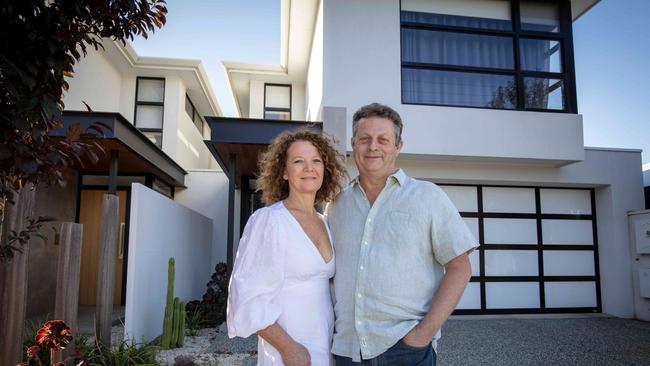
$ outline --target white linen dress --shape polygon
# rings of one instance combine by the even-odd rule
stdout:
[[[326,263],[318,250],[303,230],[298,222],[280,201],[272,205],[258,210],[250,217],[240,241],[229,286],[227,321],[229,337],[246,337],[277,322],[294,340],[308,349],[313,366],[330,366],[334,364],[330,353],[334,322],[334,316],[328,280],[335,274],[335,257]],[[279,352],[269,343],[259,337],[258,346],[258,365],[284,365]],[[329,238],[331,243],[331,235],[326,225]]]

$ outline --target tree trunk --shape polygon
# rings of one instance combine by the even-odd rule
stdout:
[[[29,244],[21,245],[22,252],[14,252],[14,257],[8,262],[0,264],[0,321],[3,336],[0,337],[0,365],[17,365],[22,359],[26,309]],[[15,204],[6,204],[3,226],[2,239],[5,243],[11,230],[21,232],[27,225],[27,218],[33,216],[35,191],[31,184],[21,189],[15,196]]]
[[[113,301],[115,262],[117,243],[118,217],[119,200],[117,196],[112,194],[105,194],[102,209],[102,220],[99,245],[100,247],[97,289],[96,309],[95,318],[95,335],[100,343],[107,347],[110,347],[111,341],[111,333]]]

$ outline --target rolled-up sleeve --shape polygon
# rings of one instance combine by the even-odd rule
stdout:
[[[229,286],[227,313],[227,324],[229,337],[246,337],[275,323],[282,313],[282,307],[272,302],[282,287],[284,276],[285,254],[279,238],[276,214],[266,207],[257,211],[249,220],[240,241]]]

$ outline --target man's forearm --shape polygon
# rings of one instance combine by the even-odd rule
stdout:
[[[410,341],[415,343],[426,344],[432,339],[451,314],[458,303],[471,276],[471,267],[469,263],[468,255],[465,253],[450,261],[445,267],[445,274],[434,297],[427,313],[420,323],[407,335]]]

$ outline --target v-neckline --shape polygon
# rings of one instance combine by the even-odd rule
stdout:
[[[326,231],[328,238],[329,245],[332,251],[332,256],[328,262],[325,259],[318,249],[316,245],[313,241],[305,231],[303,227],[298,220],[289,210],[285,205],[283,201],[279,201],[286,214],[288,214],[290,217],[299,228],[302,233],[318,256],[325,265],[331,264],[334,259],[335,255],[330,231],[323,219],[319,215],[319,219],[324,227]]]

